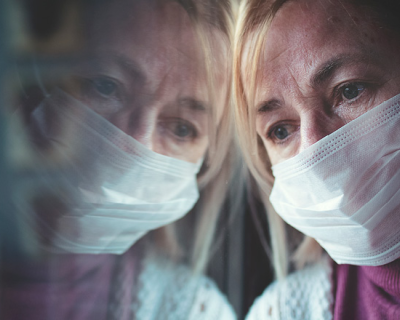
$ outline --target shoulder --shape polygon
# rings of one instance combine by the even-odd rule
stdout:
[[[232,320],[236,319],[235,313],[225,297],[219,290],[215,283],[210,279],[202,275],[193,274],[189,268],[183,265],[175,264],[166,259],[154,256],[145,258],[139,278],[138,303],[137,309],[138,319],[187,320]]]
[[[273,282],[264,292],[261,296],[256,299],[247,316],[246,320],[292,319],[293,320],[301,319],[318,320],[332,319],[331,305],[333,300],[331,292],[331,285],[330,278],[331,268],[328,260],[326,259],[317,264],[298,271],[291,274],[283,280]]]

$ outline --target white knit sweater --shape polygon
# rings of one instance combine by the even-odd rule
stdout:
[[[328,260],[324,260],[317,264],[296,272],[290,275],[283,280],[272,283],[264,292],[261,296],[256,299],[247,316],[246,320],[329,320],[333,318],[331,310],[331,306],[333,299],[331,292],[330,274],[331,270]]]
[[[136,320],[232,320],[236,319],[235,313],[225,297],[219,290],[214,282],[204,276],[198,275],[193,275],[187,267],[180,265],[176,265],[165,260],[150,256],[145,258],[143,265],[143,269],[139,277],[137,301],[133,306],[133,311]]]

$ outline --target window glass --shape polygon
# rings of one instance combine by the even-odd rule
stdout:
[[[0,131],[1,213],[1,283],[0,318],[5,319],[236,319],[242,304],[242,193],[241,163],[234,143],[230,98],[230,49],[233,21],[232,8],[228,1],[155,0],[26,1],[4,2],[2,22],[4,27],[2,66],[2,106]]]

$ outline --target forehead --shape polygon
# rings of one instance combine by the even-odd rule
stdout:
[[[338,1],[316,1],[302,0],[290,2],[285,5],[277,12],[276,16],[273,20],[267,36],[264,59],[265,63],[273,62],[278,69],[290,59],[292,65],[299,62],[299,67],[297,72],[305,72],[313,67],[318,59],[334,51],[336,55],[343,53],[349,54],[359,49],[364,46],[377,41],[375,32],[362,11]]]
[[[271,24],[265,37],[265,43],[261,57],[262,68],[261,75],[264,79],[271,79],[272,74],[275,79],[285,73],[286,79],[289,72],[292,77],[303,79],[313,72],[321,61],[333,56],[366,54],[372,59],[378,55],[379,47],[389,48],[393,39],[389,37],[388,32],[383,30],[376,19],[372,19],[371,12],[364,8],[355,6],[343,1],[333,0],[322,0],[318,1],[306,0],[286,2],[278,11]]]
[[[88,41],[96,44],[102,41],[117,41],[123,36],[127,36],[137,43],[146,42],[146,39],[154,39],[161,40],[165,38],[173,40],[172,34],[178,34],[180,38],[183,36],[187,39],[192,30],[191,23],[188,15],[184,9],[177,3],[173,1],[164,0],[117,0],[115,1],[100,1],[98,5],[95,3],[87,7],[85,19],[85,24],[88,31],[87,38]]]
[[[102,2],[99,6],[94,5],[95,11],[89,8],[85,23],[86,24],[88,49],[96,52],[111,51],[132,56],[145,56],[147,61],[169,64],[175,61],[180,61],[183,66],[188,63],[199,58],[194,28],[187,13],[180,5],[172,1],[142,0],[118,0]],[[189,64],[195,66],[194,62]]]

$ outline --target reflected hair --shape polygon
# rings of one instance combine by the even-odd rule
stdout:
[[[241,193],[242,179],[236,179],[234,192],[230,182],[234,173],[238,174],[241,169],[240,158],[233,135],[233,118],[231,104],[231,89],[230,85],[231,73],[230,65],[231,59],[231,46],[234,28],[232,3],[228,0],[164,0],[178,2],[188,14],[193,24],[198,40],[201,45],[207,81],[208,96],[211,106],[209,133],[209,146],[200,172],[197,179],[200,191],[200,196],[199,200],[188,217],[183,218],[188,222],[183,224],[179,222],[164,227],[155,234],[159,246],[172,257],[186,257],[195,272],[202,272],[206,268],[213,245],[219,217],[226,199],[229,194],[234,198],[238,199],[237,195]],[[225,70],[223,76],[227,81],[227,88],[221,120],[217,121],[217,111],[220,106],[216,107],[218,93],[215,88],[217,83],[216,70]],[[184,242],[191,243],[184,247],[180,245],[179,236],[181,228],[193,230],[192,234],[187,234]],[[226,67],[217,65],[216,56],[222,53],[217,50],[223,50]],[[232,210],[239,205],[231,205]],[[186,239],[188,235],[194,238]]]

